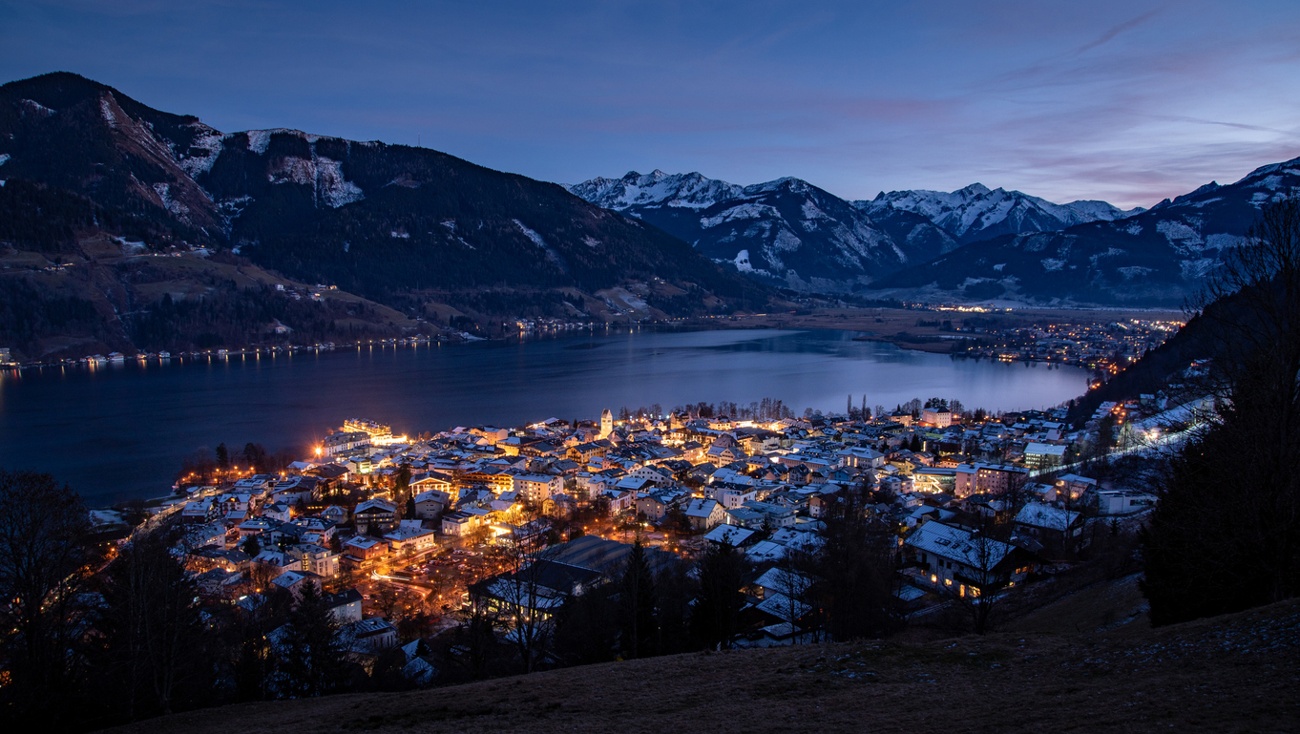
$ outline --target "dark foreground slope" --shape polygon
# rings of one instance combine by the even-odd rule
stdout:
[[[1130,626],[1096,634],[1005,633],[920,643],[876,642],[689,655],[575,668],[414,693],[339,696],[334,698],[240,705],[152,720],[120,731],[195,733],[368,731],[387,732],[616,731],[620,732],[735,731],[980,732],[1202,731],[1267,732],[1300,730],[1300,603],[1293,601],[1239,614],[1155,630]]]

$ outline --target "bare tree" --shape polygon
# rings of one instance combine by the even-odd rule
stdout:
[[[75,598],[86,576],[87,551],[83,545],[89,518],[78,497],[67,486],[59,487],[50,475],[27,472],[0,472],[0,652],[13,680],[0,688],[0,702],[19,722],[26,716],[39,717],[46,727],[67,717],[70,712],[58,709],[60,700],[68,694],[73,673],[68,652],[74,643]]]

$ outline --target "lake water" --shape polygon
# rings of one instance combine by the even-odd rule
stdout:
[[[304,449],[353,416],[391,424],[398,433],[434,432],[458,425],[519,425],[551,417],[597,419],[601,409],[727,401],[743,404],[777,397],[799,414],[806,408],[842,412],[848,396],[890,409],[913,398],[957,398],[967,407],[1006,410],[1052,407],[1084,392],[1087,372],[1074,368],[961,360],[857,340],[846,332],[747,330],[692,332],[626,332],[509,343],[495,342],[440,346],[351,348],[336,352],[122,365],[106,368],[56,368],[0,373],[0,468],[42,470],[71,485],[92,506],[165,494],[184,457],[223,442],[234,449],[255,441],[270,450]]]

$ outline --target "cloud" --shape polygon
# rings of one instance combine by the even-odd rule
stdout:
[[[1164,8],[1156,8],[1118,25],[1114,26],[1093,40],[1075,49],[1074,55],[1080,55],[1108,43],[1120,34],[1138,27],[1163,12]]]

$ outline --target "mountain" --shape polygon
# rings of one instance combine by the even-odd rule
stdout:
[[[616,312],[642,317],[727,310],[731,301],[761,302],[763,289],[719,269],[684,243],[656,229],[592,205],[554,185],[484,168],[433,150],[373,142],[359,142],[283,129],[222,133],[196,118],[155,110],[103,84],[66,72],[9,83],[0,89],[0,210],[16,217],[0,224],[0,246],[10,252],[90,260],[79,242],[115,237],[141,244],[143,254],[202,249],[230,253],[299,281],[332,285],[416,315],[455,310],[499,317],[525,316],[598,317]],[[50,265],[27,258],[27,265]]]
[[[695,174],[669,174],[656,170],[649,174],[631,172],[620,179],[598,178],[568,187],[571,192],[590,202],[638,218],[688,242],[716,262],[802,290],[837,292],[862,289],[893,273],[921,263],[969,243],[1007,233],[1053,231],[1085,222],[1117,219],[1131,214],[1103,202],[1082,201],[1059,205],[1014,191],[990,190],[978,183],[952,193],[925,191],[883,192],[871,201],[845,201],[800,179],[788,178],[744,187]]]
[[[852,204],[800,179],[788,178],[744,187],[692,173],[670,175],[657,170],[647,175],[631,172],[620,179],[598,178],[568,187],[571,192],[595,204],[636,217],[694,245],[701,254],[744,272],[800,290],[836,292],[860,288],[882,274],[896,271],[907,264],[923,262],[955,246],[955,240],[920,216],[900,211],[878,223]]]
[[[1120,220],[1083,223],[1058,232],[1006,235],[967,245],[960,250],[897,273],[875,284],[889,294],[906,297],[973,300],[1010,299],[1050,304],[1086,304],[1152,306],[1180,306],[1220,266],[1226,253],[1243,240],[1264,203],[1300,195],[1300,159],[1260,167],[1235,183],[1224,185],[1212,182],[1192,192]]]
[[[1064,204],[1057,204],[1016,191],[1007,191],[1001,188],[991,190],[978,182],[953,192],[943,192],[922,190],[883,192],[871,201],[856,201],[853,205],[876,217],[888,211],[899,210],[920,214],[948,233],[961,245],[1006,234],[1054,231],[1093,221],[1113,221],[1144,211],[1140,208],[1125,211],[1103,201],[1082,200]]]

